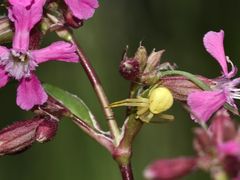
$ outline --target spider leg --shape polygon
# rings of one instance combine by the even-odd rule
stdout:
[[[160,118],[161,118],[161,119],[169,121],[172,121],[176,118],[172,115],[166,114],[160,114],[156,116]]]
[[[110,107],[114,107],[125,106],[135,106],[139,107],[139,106],[141,107],[148,106],[148,99],[142,98],[136,98],[134,99],[127,99],[115,102],[111,104],[110,103]]]
[[[147,106],[143,107],[138,107],[137,111],[137,115],[140,116],[148,111],[149,107]]]
[[[149,123],[153,117],[155,115],[153,113],[149,112],[144,114],[140,116],[139,115],[140,120],[146,123]]]
[[[109,106],[113,108],[114,107],[124,106],[128,106],[137,107],[135,106],[140,107],[144,107],[148,104],[144,103],[122,103],[118,104],[112,104]]]

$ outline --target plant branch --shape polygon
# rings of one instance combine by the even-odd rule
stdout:
[[[118,163],[121,173],[122,177],[123,180],[132,180],[134,179],[131,167],[132,146],[134,139],[140,130],[143,124],[141,121],[135,118],[135,114],[133,114],[129,116],[124,125],[122,129],[123,129],[124,133],[121,141],[119,145],[112,153],[112,155],[117,163]]]
[[[114,140],[114,144],[116,145],[119,143],[120,139],[120,131],[116,121],[112,110],[109,106],[109,101],[106,95],[99,79],[95,71],[87,57],[71,32],[71,30],[66,27],[54,16],[48,13],[47,12],[47,16],[53,24],[54,25],[60,25],[60,28],[59,28],[55,30],[59,37],[60,37],[65,40],[70,42],[77,47],[77,52],[78,56],[79,54],[80,62],[88,77],[96,93],[101,105],[104,112],[104,114],[108,122],[108,124],[112,137]]]
[[[132,171],[131,164],[126,164],[128,165],[119,165],[119,168],[122,176],[122,180],[134,180],[133,174]]]
[[[108,125],[110,129],[110,131],[114,139],[116,145],[119,141],[120,132],[112,110],[109,106],[109,101],[104,91],[100,81],[94,69],[86,56],[83,51],[78,44],[75,39],[72,39],[70,42],[77,46],[77,52],[80,58],[80,62],[84,69],[98,97],[104,112],[106,118],[108,122]]]
[[[72,116],[71,120],[80,128],[87,134],[95,140],[100,144],[106,148],[109,152],[112,152],[113,150],[113,144],[111,139],[102,134],[98,133],[94,130],[88,125],[83,121],[77,117],[76,116]]]

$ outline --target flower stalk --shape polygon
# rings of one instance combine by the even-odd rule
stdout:
[[[88,59],[79,45],[73,37],[70,42],[75,45],[76,45],[77,49],[77,54],[78,54],[80,58],[80,62],[84,69],[95,91],[103,109],[105,116],[107,120],[108,124],[111,134],[113,137],[115,145],[116,145],[119,143],[120,139],[120,133],[119,128],[115,119],[114,116],[112,109],[109,106],[109,101],[106,95],[99,79],[94,69],[90,63]]]

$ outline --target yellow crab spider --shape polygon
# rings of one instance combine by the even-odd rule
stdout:
[[[137,107],[137,111],[136,114],[139,119],[145,122],[150,122],[154,115],[160,115],[158,116],[165,119],[172,120],[174,116],[163,114],[159,114],[167,110],[172,106],[173,102],[173,96],[172,94],[167,88],[163,87],[156,87],[149,91],[148,97],[146,98],[139,96],[137,98],[127,99],[112,103],[110,106],[113,107],[126,106],[130,106]]]

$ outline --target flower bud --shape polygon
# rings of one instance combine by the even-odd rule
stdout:
[[[78,28],[82,26],[83,26],[83,20],[80,20],[74,16],[73,15],[72,13],[68,8],[65,13],[64,11],[64,15],[63,13],[65,20],[66,24],[72,27],[73,28]]]
[[[5,128],[0,131],[0,155],[4,155],[11,154],[23,151],[24,150],[31,146],[31,145],[35,140],[35,135],[37,128],[39,125],[43,120],[41,119],[34,119],[32,120],[22,121],[16,122],[6,128]]]
[[[47,112],[53,116],[57,118],[62,118],[64,116],[69,114],[69,110],[68,110],[61,104],[53,98],[49,96],[47,102],[42,105],[38,107],[36,105],[35,109],[33,109],[35,114],[42,115],[44,116],[45,112]]]
[[[193,171],[196,166],[196,158],[184,157],[179,157],[181,158],[171,159],[164,159],[156,161],[149,166],[144,172],[144,176],[148,179],[153,180],[169,180],[178,179],[186,175],[192,171]]]
[[[202,128],[196,128],[194,129],[195,137],[193,143],[194,148],[198,154],[211,154],[213,149],[212,149],[214,145],[215,145],[207,132],[207,131]]]
[[[0,17],[0,43],[5,43],[10,42],[11,39],[13,34],[12,29],[10,25],[10,21],[9,21],[8,17],[4,16],[2,17]]]
[[[213,139],[214,139],[216,143],[220,144],[226,141],[233,139],[237,134],[237,130],[233,121],[230,117],[229,113],[224,109],[220,109],[212,119],[212,122],[209,128],[209,129],[213,135]]]
[[[159,84],[160,84],[166,87],[171,90],[172,93],[175,99],[182,101],[186,101],[189,94],[195,91],[198,91],[203,90],[191,81],[186,78],[187,77],[179,76],[167,76],[169,77],[164,77],[160,79]],[[203,81],[207,84],[211,85],[213,83],[212,81],[208,79],[203,77],[199,77],[199,79]]]
[[[49,141],[55,136],[58,128],[58,124],[57,120],[51,119],[44,119],[39,125],[36,132],[36,141],[40,142],[41,143]]]
[[[230,177],[234,180],[239,180],[240,178],[240,162],[238,157],[234,156],[227,156],[223,159],[223,163],[224,169]]]
[[[140,66],[138,61],[134,58],[127,58],[123,60],[120,64],[119,73],[120,71],[120,73],[125,79],[130,80],[135,80],[138,76],[140,72]]]

